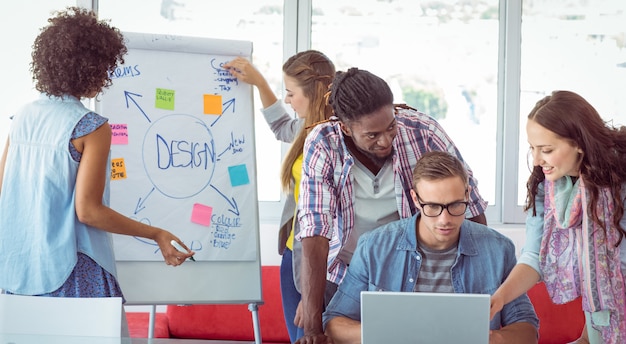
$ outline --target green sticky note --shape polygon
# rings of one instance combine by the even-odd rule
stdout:
[[[175,91],[167,89],[157,88],[155,98],[156,98],[155,107],[157,108],[169,110],[174,110],[175,98]]]

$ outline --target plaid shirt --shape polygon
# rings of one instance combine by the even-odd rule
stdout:
[[[327,280],[338,284],[343,280],[347,267],[347,263],[336,258],[339,252],[348,239],[352,231],[358,206],[354,206],[353,177],[350,171],[356,161],[346,147],[341,129],[338,121],[332,121],[315,126],[307,137],[304,147],[304,158],[298,205],[298,220],[301,227],[296,239],[315,236],[323,236],[329,239],[329,252],[327,264]],[[401,218],[411,217],[417,211],[409,194],[412,187],[412,171],[418,160],[426,151],[447,151],[463,160],[457,148],[437,121],[431,117],[412,109],[398,109],[396,116],[398,133],[393,142],[394,153],[392,159],[396,200],[398,212]],[[484,213],[487,204],[478,193],[477,184],[468,165],[464,163],[469,172],[471,189],[470,194],[470,204],[466,216],[473,217]]]

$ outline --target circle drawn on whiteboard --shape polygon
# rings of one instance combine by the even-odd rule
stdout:
[[[214,140],[210,129],[202,120],[191,115],[179,114],[165,116],[152,123],[145,135],[142,148],[142,154],[145,171],[148,177],[156,189],[164,195],[171,198],[180,199],[192,197],[206,188],[211,182],[215,168],[216,157]]]

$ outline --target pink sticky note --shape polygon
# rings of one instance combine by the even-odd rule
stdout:
[[[193,206],[191,221],[198,224],[206,226],[210,226],[212,213],[212,207],[204,205],[197,203],[196,202]]]
[[[111,144],[122,145],[127,145],[128,143],[128,135],[127,124],[110,124],[112,131],[112,137]]]

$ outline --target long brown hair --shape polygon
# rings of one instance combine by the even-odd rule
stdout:
[[[283,71],[284,75],[293,78],[302,89],[305,97],[309,100],[309,107],[307,115],[305,119],[305,123],[298,132],[288,152],[283,161],[281,169],[281,183],[283,190],[288,191],[292,189],[292,167],[298,156],[302,154],[304,145],[305,139],[310,129],[307,129],[310,125],[327,119],[332,116],[332,108],[327,104],[324,96],[327,92],[335,73],[335,69],[334,65],[328,57],[319,51],[313,50],[308,50],[299,53],[289,58],[283,65]]]
[[[554,91],[552,94],[538,101],[528,116],[528,120],[532,120],[541,126],[551,131],[563,139],[568,140],[583,151],[580,168],[580,173],[583,177],[590,196],[589,204],[591,217],[595,222],[601,225],[596,210],[600,188],[610,188],[615,207],[612,219],[613,226],[621,231],[623,236],[626,232],[620,225],[620,221],[624,213],[624,204],[621,194],[622,185],[626,180],[626,165],[624,161],[626,157],[626,126],[615,127],[602,119],[594,107],[578,94],[568,91]],[[525,210],[531,209],[536,215],[535,198],[538,190],[538,186],[545,178],[540,166],[534,166],[527,183],[527,201]]]

